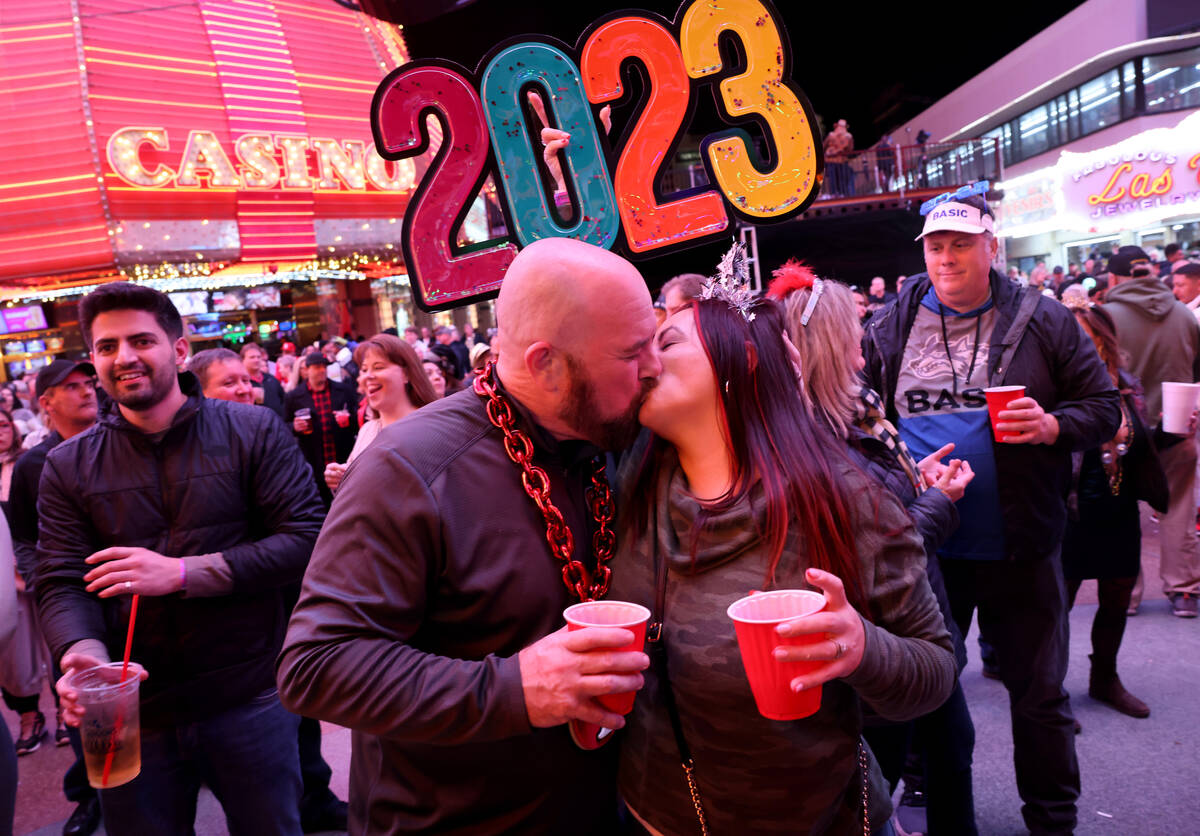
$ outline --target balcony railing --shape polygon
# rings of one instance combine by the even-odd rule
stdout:
[[[999,140],[994,137],[947,142],[875,148],[854,152],[846,163],[825,162],[825,180],[819,200],[850,199],[893,194],[903,196],[908,192],[932,189],[944,190],[980,180],[998,181],[1002,179],[1002,161],[998,152]]]

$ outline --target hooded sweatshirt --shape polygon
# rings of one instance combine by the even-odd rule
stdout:
[[[1121,282],[1107,292],[1104,309],[1114,320],[1121,349],[1128,356],[1129,370],[1141,380],[1145,389],[1147,412],[1152,422],[1157,422],[1162,409],[1162,381],[1193,382],[1200,380],[1200,326],[1191,311],[1175,298],[1171,289],[1158,278],[1140,277]]]

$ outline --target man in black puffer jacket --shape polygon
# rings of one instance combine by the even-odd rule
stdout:
[[[188,352],[179,315],[164,293],[124,283],[102,285],[80,303],[80,320],[102,388],[112,397],[95,427],[60,444],[46,456],[38,500],[37,598],[47,641],[68,677],[76,670],[120,658],[134,594],[141,596],[131,655],[149,674],[141,693],[141,774],[127,784],[99,791],[107,832],[116,835],[190,832],[199,784],[207,783],[221,802],[234,832],[296,836],[301,832],[299,814],[301,784],[296,743],[297,718],[284,710],[274,689],[273,665],[286,627],[285,587],[301,580],[322,521],[322,508],[311,473],[288,429],[268,409],[204,399],[193,375],[175,373]],[[76,726],[85,715],[65,677],[58,685],[67,722]]]

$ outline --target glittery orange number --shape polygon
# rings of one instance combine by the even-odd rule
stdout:
[[[737,37],[747,66],[744,72],[720,81],[720,97],[730,118],[758,117],[767,127],[768,142],[773,145],[770,170],[762,170],[756,163],[745,133],[736,129],[708,136],[703,144],[716,181],[736,211],[750,220],[778,220],[800,212],[816,197],[821,163],[817,131],[807,100],[784,81],[786,68],[785,52],[773,9],[759,0],[697,0],[686,10],[680,30],[681,50],[688,74],[695,79],[719,73],[724,67],[717,39],[726,31]]]
[[[729,223],[722,198],[711,188],[698,189],[667,203],[658,203],[653,185],[662,166],[669,158],[689,110],[690,84],[676,40],[666,27],[648,18],[632,16],[608,20],[591,33],[582,51],[581,64],[585,91],[591,103],[614,102],[624,95],[619,66],[627,58],[636,58],[645,69],[648,80],[637,123],[625,142],[615,172],[614,184],[623,228],[630,251],[642,253],[724,232]]]

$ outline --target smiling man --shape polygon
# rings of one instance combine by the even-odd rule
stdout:
[[[1066,606],[1060,551],[1066,518],[1065,486],[1071,470],[1071,453],[1095,447],[1113,437],[1121,420],[1118,395],[1092,343],[1065,307],[1000,275],[991,267],[997,251],[992,214],[983,197],[976,194],[941,201],[927,214],[921,236],[927,272],[907,279],[899,298],[879,311],[865,328],[864,345],[868,383],[883,396],[888,417],[897,423],[915,457],[922,458],[950,441],[977,476],[958,506],[961,523],[938,553],[953,614],[964,636],[977,609],[982,633],[995,645],[1000,676],[1010,694],[1017,780],[1027,827],[1034,834],[1073,833],[1080,782],[1068,696],[1063,686],[1068,656]],[[997,429],[1010,434],[1004,443],[994,442],[983,389],[1001,385],[1024,385],[1025,396],[1010,402]]]
[[[111,834],[187,833],[192,830],[198,788],[205,782],[219,799],[234,833],[299,835],[301,786],[296,740],[298,719],[282,708],[274,687],[273,664],[287,621],[283,586],[301,579],[323,514],[308,468],[285,426],[266,409],[204,398],[194,375],[175,371],[188,353],[180,316],[164,293],[126,283],[109,283],[92,292],[80,302],[80,322],[100,384],[111,399],[94,427],[58,444],[46,457],[38,498],[37,597],[46,640],[66,673],[120,658],[134,594],[141,596],[131,656],[149,672],[141,692],[141,774],[128,784],[99,791],[106,831]],[[77,726],[87,715],[64,678],[57,684],[67,722]]]

